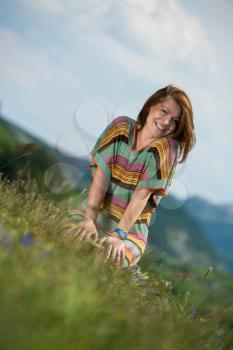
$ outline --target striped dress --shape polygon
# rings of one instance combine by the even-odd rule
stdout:
[[[150,196],[143,210],[128,232],[128,238],[124,242],[125,257],[123,266],[128,267],[134,266],[140,259],[144,253],[147,241],[149,226],[152,214],[157,207],[161,198],[168,196],[168,188],[174,175],[177,162],[177,158],[179,150],[179,143],[171,137],[167,138],[164,137],[156,139],[152,145],[137,150],[135,149],[137,134],[136,121],[128,116],[118,116],[107,126],[98,139],[91,152],[92,158],[91,164],[89,165],[92,176],[94,175],[98,165],[110,182],[109,187],[96,219],[96,226],[100,236],[109,235],[119,222],[125,211],[131,199],[133,192],[138,189],[146,188],[155,190]],[[77,213],[82,214],[82,208],[77,208]]]

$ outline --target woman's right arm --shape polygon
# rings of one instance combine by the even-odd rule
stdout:
[[[93,177],[93,180],[90,186],[88,196],[88,202],[86,211],[84,217],[92,220],[95,221],[98,214],[98,212],[103,201],[105,197],[107,190],[109,186],[109,181],[102,171],[100,167],[98,165],[95,173]]]
[[[98,239],[98,233],[95,225],[95,221],[102,203],[106,194],[107,190],[109,186],[109,181],[103,173],[100,167],[98,165],[96,171],[93,177],[93,180],[89,189],[87,207],[84,215],[84,219],[76,225],[75,239],[77,244],[84,240],[89,240],[93,236],[95,243]]]

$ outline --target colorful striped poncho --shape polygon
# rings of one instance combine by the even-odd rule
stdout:
[[[130,117],[124,116],[119,116],[112,121],[105,129],[100,136],[91,152],[92,158],[90,169],[92,176],[94,175],[98,165],[110,182],[109,187],[96,219],[96,224],[97,230],[103,234],[110,234],[119,222],[125,211],[131,199],[133,192],[141,188],[147,188],[155,190],[150,196],[145,207],[129,231],[127,240],[124,240],[125,250],[125,260],[123,265],[126,267],[135,265],[143,255],[147,241],[149,225],[152,214],[158,205],[161,198],[168,195],[168,188],[174,175],[177,162],[177,158],[179,150],[179,143],[171,137],[169,138],[162,137],[155,140],[154,144],[138,150],[135,149],[137,134],[136,121]]]

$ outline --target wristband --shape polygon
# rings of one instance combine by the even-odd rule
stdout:
[[[118,227],[116,227],[115,229],[114,227],[113,233],[115,236],[123,240],[126,239],[127,239],[127,232],[122,229]]]

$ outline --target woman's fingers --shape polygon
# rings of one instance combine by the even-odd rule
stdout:
[[[111,244],[110,244],[107,249],[106,254],[106,260],[109,259],[109,258],[111,254],[112,248],[113,248]]]
[[[117,256],[116,263],[119,267],[121,265],[121,261],[122,251],[119,251]]]
[[[96,241],[98,237],[98,233],[94,231],[91,231],[87,229],[84,229],[86,228],[81,226],[77,227],[77,225],[73,230],[75,229],[74,238],[78,244],[82,241],[87,240],[88,240],[93,236],[94,236],[94,240]]]
[[[122,266],[124,261],[125,256],[124,251],[125,250],[121,250],[121,252],[120,250],[117,256],[116,263],[117,266]]]
[[[111,255],[111,260],[118,265],[119,265],[123,264],[124,256],[124,252],[122,250],[112,246]]]
[[[83,240],[86,241],[90,240],[90,239],[93,234],[92,232],[85,231],[85,236],[84,234]]]
[[[96,243],[98,239],[98,233],[96,232],[94,232],[94,238],[93,238],[95,242]]]
[[[123,265],[125,257],[125,253],[124,248],[121,252],[121,265]]]
[[[83,230],[84,229],[75,227],[74,236],[75,238],[79,236],[83,231]]]
[[[116,242],[112,243],[112,239],[111,239],[108,237],[103,237],[99,239],[98,238],[97,243],[100,245],[104,245],[102,244],[106,243],[106,249],[104,254],[105,256],[105,260],[106,262],[109,258],[110,259],[119,266],[122,265],[123,265],[124,257],[124,250],[123,248],[116,245]]]
[[[77,244],[80,244],[83,239],[85,238],[86,232],[84,229],[83,231],[81,231],[77,236],[76,234],[76,239],[75,240]]]
[[[74,236],[75,236],[79,235],[84,229],[84,228],[79,226],[77,227],[76,225],[74,228],[73,226]]]
[[[86,240],[93,240],[96,244],[96,242],[98,238],[98,233],[94,232],[87,232],[87,233],[84,238]]]
[[[77,222],[73,221],[71,227],[75,232],[75,234],[79,235],[84,229],[89,235],[89,232],[92,236],[93,234],[96,235],[97,233],[97,231],[95,226],[94,223],[92,223],[86,220],[82,220],[81,222]]]
[[[118,254],[119,256],[118,249],[115,247],[113,247],[111,257],[112,261],[114,262],[117,255]]]

